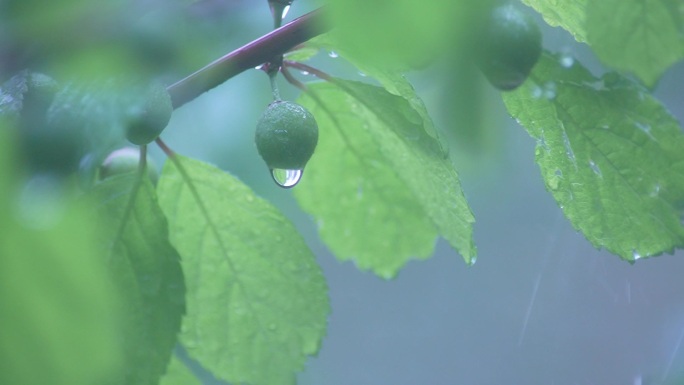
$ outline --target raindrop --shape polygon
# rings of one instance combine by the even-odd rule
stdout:
[[[301,179],[304,170],[298,169],[276,169],[271,169],[271,174],[273,178],[277,185],[283,188],[291,188],[295,186]]]
[[[596,91],[603,91],[607,89],[606,85],[604,81],[605,80],[600,79],[593,82],[587,82],[583,83],[585,84]]]
[[[532,90],[531,92],[531,96],[536,99],[542,96],[542,90],[539,86],[535,86]]]
[[[286,16],[289,11],[292,1],[286,0],[285,1],[281,0],[269,0],[269,7],[271,11],[273,17],[274,23],[274,28],[280,28],[282,21]]]
[[[549,82],[544,85],[543,96],[547,99],[554,99],[556,96],[556,84],[553,82]]]
[[[576,158],[573,150],[571,144],[570,140],[565,131],[563,131],[563,141],[566,152],[567,157],[571,160],[574,165],[576,166]]]
[[[543,135],[539,138],[537,142],[537,146],[543,149],[546,153],[550,153],[550,148]]]
[[[560,58],[560,64],[565,68],[569,68],[573,66],[574,62],[574,58],[568,54],[564,55]]]
[[[367,75],[364,73],[360,71],[359,70],[358,75],[362,77],[366,77]]]
[[[635,249],[633,249],[632,253],[632,257],[634,261],[638,260],[642,258],[642,255]]]
[[[656,184],[653,189],[650,193],[649,196],[654,198],[658,196],[660,191],[661,187],[659,183],[656,183]]]
[[[330,51],[328,54],[329,57],[334,58],[338,58],[339,56],[339,54],[338,53],[334,51]]]
[[[553,190],[557,190],[560,186],[560,183],[563,176],[562,172],[560,169],[556,169],[552,177],[548,179],[548,187]]]
[[[649,124],[636,121],[634,123],[637,128],[646,134],[649,138],[654,139],[651,132],[652,127]]]
[[[601,170],[600,170],[598,166],[593,160],[589,160],[589,163],[590,167],[594,173],[600,177],[602,176]]]
[[[307,71],[303,70],[299,72],[301,73],[301,74],[305,76],[309,75],[310,73]]]

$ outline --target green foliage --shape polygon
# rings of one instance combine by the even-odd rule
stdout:
[[[181,255],[187,290],[187,314],[183,322],[181,339],[190,355],[218,377],[232,382],[269,385],[290,384],[294,383],[294,372],[302,369],[306,356],[316,353],[326,328],[326,320],[329,310],[326,284],[313,256],[293,226],[270,204],[254,195],[248,187],[219,169],[195,160],[177,156],[164,167],[158,187],[161,207],[169,220],[171,241]]]
[[[570,66],[560,57],[546,54],[534,71],[530,80],[516,92],[504,95],[504,100],[510,112],[537,141],[536,158],[548,189],[563,209],[566,216],[596,247],[603,247],[629,261],[673,251],[673,247],[684,247],[684,228],[681,223],[681,214],[684,204],[684,137],[677,122],[660,103],[639,86],[611,72],[599,80],[577,63]]]
[[[174,356],[173,355],[170,362],[166,373],[159,384],[162,385],[202,385],[200,381],[196,378],[183,362]]]
[[[127,369],[123,384],[157,384],[165,369],[176,341],[176,336],[180,329],[181,317],[184,311],[184,282],[178,254],[169,243],[166,220],[158,206],[153,187],[147,178],[142,178],[137,174],[127,174],[109,178],[95,186],[92,191],[95,201],[101,202],[98,211],[108,226],[107,237],[100,241],[105,247],[106,259],[110,264],[109,268],[125,305],[121,312],[125,315],[125,327],[123,337]]]
[[[474,2],[467,0],[432,0],[428,7],[425,2],[410,0],[396,0],[389,3],[383,0],[329,0],[334,10],[330,16],[337,27],[334,33],[339,42],[339,48],[351,52],[365,61],[379,64],[392,69],[420,66],[429,61],[447,47],[457,46],[478,20],[480,12],[488,7],[490,0]]]
[[[684,7],[676,0],[630,0],[574,1],[561,4],[554,0],[522,0],[527,4],[533,7],[542,14],[549,24],[562,27],[572,33],[578,41],[586,42],[591,46],[602,61],[613,68],[635,74],[648,86],[653,86],[668,67],[684,57],[684,37],[681,33],[684,23]]]
[[[586,7],[590,0],[577,0],[560,2],[551,0],[522,0],[522,2],[532,7],[543,16],[545,21],[550,25],[556,27],[560,26],[572,34],[577,41],[582,42],[587,42],[586,21]]]
[[[0,114],[12,120],[20,149],[20,155],[24,158],[28,168],[32,171],[66,174],[74,171],[82,154],[82,146],[79,136],[69,128],[64,129],[48,124],[48,111],[58,91],[58,84],[52,79],[42,74],[24,70],[7,80],[0,89],[0,94],[3,98],[0,102]]]
[[[210,165],[177,155],[159,140],[169,160],[155,189],[155,179],[140,176],[137,151],[105,157],[127,139],[140,145],[152,142],[169,122],[173,106],[166,88],[150,79],[176,79],[195,54],[179,36],[175,20],[196,21],[206,3],[186,9],[187,0],[149,4],[123,0],[104,5],[85,0],[64,0],[48,3],[12,0],[0,3],[0,72],[9,67],[0,90],[0,336],[0,383],[75,385],[192,385],[200,382],[172,353],[179,343],[196,362],[219,378],[238,385],[291,385],[309,355],[317,354],[330,313],[326,284],[318,264],[295,227],[275,208],[234,177]],[[270,168],[307,169],[294,194],[301,207],[317,220],[320,236],[336,256],[387,279],[396,276],[409,260],[429,258],[438,237],[443,237],[472,265],[478,256],[473,240],[473,218],[446,145],[419,95],[401,71],[434,62],[444,51],[466,65],[476,61],[488,17],[505,30],[490,34],[485,61],[490,64],[514,55],[514,80],[484,71],[501,90],[520,85],[539,56],[540,39],[533,21],[525,16],[517,31],[532,45],[517,45],[509,28],[510,14],[488,13],[495,1],[438,0],[427,3],[414,0],[330,0],[328,18],[337,28],[287,54],[285,64],[315,74],[326,81],[303,85],[284,71],[290,81],[305,91],[296,102],[272,102],[255,129],[257,149]],[[593,244],[631,262],[684,247],[684,141],[680,125],[645,87],[613,71],[598,79],[571,57],[546,53],[519,90],[502,95],[507,109],[537,142],[536,157],[544,182],[570,221]],[[676,0],[619,0],[591,1],[523,0],[553,25],[560,26],[591,47],[608,68],[634,75],[651,88],[667,68],[684,57],[684,7]],[[344,80],[290,61],[312,59],[319,49],[334,51],[365,76],[365,82]],[[201,90],[225,69],[220,63],[272,50],[275,39],[271,36],[210,64],[179,83]],[[459,109],[485,110],[478,95],[467,94],[482,79],[472,76]],[[273,173],[281,187],[292,187],[303,174]],[[99,181],[74,187],[75,172],[91,182],[99,169]],[[26,69],[39,67],[59,80]]]
[[[99,223],[93,221],[84,200],[75,201],[69,194],[52,195],[56,190],[34,189],[30,184],[22,187],[13,150],[14,139],[4,125],[0,123],[0,310],[0,383],[35,385],[45,384],[66,385],[80,385],[103,384],[121,375],[123,354],[118,342],[120,326],[120,305],[104,259],[98,257]]]
[[[295,191],[295,195],[303,209],[316,216],[321,237],[340,260],[353,259],[360,269],[368,269],[385,278],[392,278],[411,257],[424,258],[429,257],[438,234],[430,219],[395,169],[391,161],[383,156],[369,131],[370,124],[377,123],[374,116],[353,115],[352,110],[355,100],[336,87],[318,83],[312,90],[326,103],[320,106],[312,98],[302,97],[301,102],[309,107],[318,117],[322,131],[319,150],[313,158],[300,185]],[[392,130],[383,124],[383,129]]]
[[[615,69],[634,73],[648,86],[653,86],[667,68],[684,57],[684,37],[682,33],[684,26],[684,8],[679,0],[644,1],[640,0],[589,1],[587,8],[586,25],[588,41],[600,59]]]
[[[394,276],[400,267],[411,257],[426,257],[431,251],[436,233],[442,235],[462,254],[466,262],[473,263],[476,253],[472,240],[472,215],[465,200],[453,165],[442,153],[439,142],[427,134],[425,127],[431,124],[403,98],[389,93],[381,88],[357,82],[337,80],[332,84],[316,84],[311,86],[312,94],[324,102],[320,104],[305,96],[301,101],[319,116],[322,136],[327,135],[308,170],[302,186],[297,192],[297,197],[304,209],[318,217],[322,237],[343,260],[354,257],[361,268],[369,268],[387,278]]]

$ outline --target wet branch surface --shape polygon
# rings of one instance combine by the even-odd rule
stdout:
[[[167,87],[171,97],[174,109],[179,107],[192,100],[201,94],[219,85],[242,72],[260,65],[317,36],[328,31],[331,27],[324,21],[326,9],[319,8],[231,52],[181,80]]]

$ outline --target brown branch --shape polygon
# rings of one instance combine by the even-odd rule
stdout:
[[[273,58],[283,54],[294,47],[307,41],[316,36],[328,31],[330,27],[325,21],[325,8],[319,8],[249,43],[218,59],[183,79],[167,87],[171,96],[173,107],[177,108],[192,100],[201,94],[221,84],[227,80],[246,70],[250,69],[269,61]]]

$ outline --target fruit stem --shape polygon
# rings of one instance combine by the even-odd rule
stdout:
[[[308,87],[303,83],[296,79],[285,65],[281,66],[281,71],[286,80],[291,84],[297,88],[304,92],[308,92]]]
[[[326,16],[326,7],[321,7],[227,54],[188,76],[167,87],[174,109],[179,107],[192,100],[201,94],[219,85],[244,71],[255,67],[283,54],[294,47],[330,30],[331,26],[325,22]]]
[[[279,101],[282,99],[281,98],[278,86],[276,82],[277,72],[272,72],[268,74],[272,91],[272,93],[274,101]]]
[[[162,139],[158,137],[155,141],[155,142],[162,150],[166,155],[169,158],[175,158],[176,155],[174,151],[170,149]]]
[[[314,67],[298,62],[294,61],[290,61],[284,60],[283,63],[284,66],[295,68],[304,71],[308,72],[321,79],[330,82],[335,82],[335,79],[330,75]]]
[[[139,151],[139,162],[138,171],[141,176],[144,175],[147,164],[147,145],[145,144],[146,145],[141,145]]]

